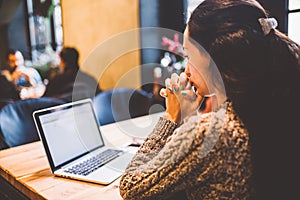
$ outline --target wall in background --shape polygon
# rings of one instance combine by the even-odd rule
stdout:
[[[81,68],[89,73],[99,80],[101,89],[108,89],[116,87],[132,87],[136,88],[140,86],[140,71],[139,67],[140,63],[139,39],[139,35],[135,30],[130,34],[127,32],[139,28],[139,17],[138,10],[139,0],[84,0],[61,0],[64,37],[64,46],[75,46],[80,51],[80,62]],[[125,47],[130,49],[124,49]]]
[[[174,33],[170,30],[177,31],[182,34],[185,26],[185,12],[186,8],[187,0],[140,0],[140,25],[143,29],[141,32],[141,53],[142,73],[142,81],[143,89],[152,93],[154,80],[153,73],[154,68],[160,66],[160,60],[163,56],[164,50],[162,50],[161,41],[162,43],[162,36],[166,36],[173,39],[173,35],[164,35],[168,32]],[[148,27],[155,28],[161,28],[168,29],[169,31],[164,31],[157,29],[152,30],[154,31],[149,31]]]
[[[26,59],[30,59],[30,55],[29,38],[28,24],[26,20],[27,19],[26,6],[26,1],[18,0],[11,0],[9,1],[0,1],[0,68],[3,68],[7,64],[5,56],[9,48],[17,49],[21,51]]]
[[[155,63],[159,62],[160,52],[149,49],[143,49],[142,56],[140,56],[140,32],[134,31],[130,34],[125,34],[122,41],[120,35],[116,38],[115,36],[126,31],[142,27],[162,27],[174,29],[180,31],[183,29],[182,20],[185,0],[87,0],[83,1],[77,0],[62,0],[62,6],[64,37],[64,41],[65,45],[76,46],[80,52],[80,60],[83,70],[87,71],[100,80],[100,86],[104,89],[109,89],[114,87],[119,84],[121,86],[138,87],[148,82],[153,83],[153,65],[144,66],[141,73],[140,64]],[[30,49],[27,33],[27,28],[19,23],[24,21],[25,17],[20,18],[17,9],[22,0],[11,0],[9,1],[1,1],[0,8],[0,44],[0,63],[2,67],[5,63],[4,55],[8,48],[14,48],[21,49],[27,59],[31,56],[28,53]],[[272,16],[276,17],[279,23],[279,30],[286,32],[286,0],[277,0],[273,1],[263,0],[258,0],[265,6]],[[146,36],[142,34],[141,39],[141,48],[143,48],[143,42],[147,41],[160,43],[161,38],[153,36]],[[121,49],[119,45],[123,45]]]
[[[26,1],[21,1],[15,14],[14,17],[8,26],[7,37],[8,35],[9,48],[16,49],[17,49],[21,51],[25,59],[30,59],[31,57],[30,51],[31,51],[29,39],[29,32],[27,18]]]
[[[258,0],[267,11],[269,13],[270,17],[274,17],[278,21],[278,25],[277,29],[284,33],[287,33],[287,25],[286,10],[287,0],[276,0],[272,1],[266,0]]]

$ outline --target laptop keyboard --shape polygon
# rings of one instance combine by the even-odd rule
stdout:
[[[119,156],[118,155],[118,154],[123,151],[111,149],[108,149],[104,151],[95,156],[80,163],[72,167],[65,170],[65,172],[74,174],[79,175],[83,175],[85,176],[89,174],[102,166],[111,160]]]

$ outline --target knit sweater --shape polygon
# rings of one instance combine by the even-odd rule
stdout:
[[[249,135],[243,124],[234,112],[231,102],[227,101],[215,111],[210,113],[194,116],[177,128],[176,124],[161,117],[156,126],[152,132],[141,146],[137,153],[130,163],[120,181],[120,193],[123,198],[132,200],[137,199],[218,199],[251,199],[252,191],[250,181],[252,174],[252,166],[250,154]]]

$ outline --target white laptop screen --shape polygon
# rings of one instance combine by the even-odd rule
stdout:
[[[53,163],[55,167],[70,160],[88,152],[96,148],[105,145],[99,131],[99,128],[97,123],[92,109],[90,103],[81,104],[64,109],[58,110],[46,114],[39,117],[44,136],[47,142],[47,145],[51,155]]]

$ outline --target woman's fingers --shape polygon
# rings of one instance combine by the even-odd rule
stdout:
[[[175,73],[174,72],[171,76],[171,78],[167,78],[165,81],[165,85],[166,87],[169,91],[170,92],[175,92],[179,91],[179,76]]]
[[[179,78],[178,74],[174,73],[171,75],[171,83],[178,84]]]
[[[171,75],[171,77],[170,81],[171,87],[173,92],[175,92],[179,91],[179,78],[178,74],[174,73]]]
[[[171,79],[169,78],[168,77],[165,81],[165,87],[170,91],[172,91]]]
[[[160,91],[160,96],[164,97],[165,98],[171,96],[169,95],[174,95],[174,93],[172,89],[166,88],[162,88]]]
[[[194,101],[198,98],[202,99],[203,97],[200,96],[195,94],[195,93],[192,89],[190,82],[188,81],[188,77],[184,72],[179,75],[175,73],[172,74],[170,78],[168,78],[165,80],[165,84],[166,88],[161,89],[160,94],[162,97],[166,97],[171,95],[174,94],[177,96],[179,95],[180,96],[182,95],[184,99],[191,101]]]
[[[191,101],[194,101],[197,97],[195,93],[191,90],[183,90],[181,91],[181,95],[183,95],[185,99],[187,99]]]
[[[166,96],[167,98],[167,93],[165,88],[162,88],[160,91],[160,95],[165,98]]]
[[[180,74],[180,77],[178,74],[174,73],[170,76],[172,77],[166,79],[165,81],[165,85],[167,89],[171,92],[177,92],[181,90],[189,90],[191,89],[191,85],[189,81],[188,80],[188,76],[184,72]]]
[[[184,72],[180,74],[179,79],[179,84],[180,90],[185,90],[188,83],[188,78],[186,74],[186,72],[185,74]]]

